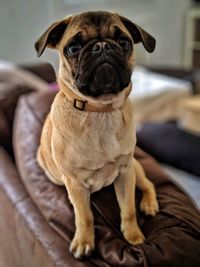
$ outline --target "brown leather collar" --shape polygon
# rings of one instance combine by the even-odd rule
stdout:
[[[68,89],[66,93],[66,91],[64,92],[65,96],[70,103],[71,101],[72,106],[77,109],[81,111],[99,112],[110,112],[116,109],[114,107],[113,109],[112,103],[108,104],[103,104],[100,106],[98,106],[86,100],[82,99],[78,96],[72,91]],[[131,89],[127,90],[126,97],[127,98],[130,93]]]

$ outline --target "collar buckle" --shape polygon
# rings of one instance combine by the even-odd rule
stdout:
[[[73,104],[74,108],[79,109],[77,110],[83,111],[85,108],[85,104],[88,102],[86,101],[75,99],[74,99],[74,103]]]

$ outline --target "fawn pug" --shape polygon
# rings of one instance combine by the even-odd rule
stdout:
[[[52,24],[36,42],[35,47],[39,57],[47,46],[58,51],[60,60],[59,70],[57,79],[60,89],[55,98],[45,122],[42,132],[37,155],[38,162],[52,182],[66,187],[69,198],[74,208],[76,230],[69,250],[78,258],[89,255],[94,248],[94,233],[93,216],[90,206],[90,195],[113,182],[121,213],[121,230],[126,240],[132,244],[143,243],[144,237],[137,223],[135,207],[135,185],[143,192],[140,208],[145,214],[154,216],[158,210],[158,205],[154,186],[146,177],[141,165],[133,156],[136,140],[133,119],[133,104],[128,97],[132,87],[131,78],[135,59],[134,52],[134,45],[141,42],[148,52],[153,52],[155,45],[155,39],[140,27],[128,19],[117,14],[103,11],[99,12],[86,12],[63,19]]]

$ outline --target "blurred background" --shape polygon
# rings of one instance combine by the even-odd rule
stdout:
[[[44,118],[49,109],[55,95],[60,89],[56,79],[56,72],[58,68],[58,54],[53,50],[47,48],[39,59],[33,46],[37,40],[52,23],[71,14],[92,10],[105,10],[120,13],[139,25],[156,38],[157,44],[155,51],[151,54],[147,53],[141,44],[136,45],[136,65],[132,77],[132,89],[130,97],[134,104],[134,118],[138,146],[156,159],[176,184],[190,196],[196,206],[200,209],[200,1],[188,0],[0,0],[0,204],[0,233],[0,266],[8,267],[25,266],[69,266],[73,261],[65,262],[67,255],[65,251],[65,245],[61,245],[55,230],[65,239],[61,217],[57,211],[67,203],[63,197],[46,184],[45,177],[36,164],[36,152]],[[170,185],[148,159],[142,156],[149,173],[155,173],[156,182],[161,178],[161,188],[159,198],[165,202],[161,202],[161,216],[166,213],[167,222],[173,229],[173,234],[177,229],[177,239],[183,240],[185,233],[192,235],[196,241],[198,235],[190,230],[197,229],[196,224],[192,226],[192,209],[189,217],[179,222],[181,211],[179,205],[183,205],[183,214],[188,214],[189,208],[185,197],[181,196],[178,190],[170,189]],[[183,251],[178,250],[178,254],[188,256],[189,266],[200,266],[192,261],[197,259],[196,255],[190,258],[183,245]],[[180,265],[172,252],[163,257],[164,264],[157,265],[167,266],[167,262],[172,261]],[[51,257],[56,259],[55,264],[51,261]],[[51,234],[49,226],[54,227]],[[185,229],[187,220],[189,229]],[[58,218],[51,217],[55,213]],[[70,220],[67,224],[71,229]],[[65,255],[63,259],[58,255]],[[67,205],[67,215],[69,210]]]
[[[140,147],[155,157],[159,161],[167,165],[166,170],[192,197],[200,208],[200,84],[200,1],[190,0],[0,0],[0,144],[13,154],[12,141],[12,125],[14,118],[15,108],[21,96],[33,91],[55,91],[59,90],[54,70],[58,71],[58,57],[56,52],[47,48],[41,58],[37,58],[34,44],[44,31],[55,21],[71,14],[92,10],[105,10],[119,13],[135,22],[157,39],[157,46],[153,54],[148,54],[140,43],[136,47],[136,66],[132,78],[133,89],[130,96],[134,102],[134,109],[135,123],[137,127],[137,140]]]
[[[155,51],[151,54],[147,53],[141,44],[136,45],[136,65],[132,77],[132,90],[129,97],[134,104],[134,116],[138,147],[154,157],[179,188],[189,195],[195,206],[200,210],[200,1],[190,0],[0,0],[0,267],[82,266],[104,265],[109,266],[121,266],[126,263],[141,266],[143,262],[143,258],[138,249],[128,247],[118,234],[115,237],[112,233],[118,232],[112,214],[117,215],[118,211],[113,209],[114,205],[109,203],[110,194],[112,190],[108,189],[102,197],[95,196],[93,200],[95,213],[97,217],[97,252],[92,259],[76,264],[68,254],[67,249],[73,228],[72,223],[73,215],[70,210],[70,205],[67,201],[65,190],[50,184],[37,163],[36,153],[44,119],[56,94],[60,90],[55,73],[58,69],[58,54],[53,50],[47,48],[39,59],[33,46],[37,40],[52,23],[69,15],[85,11],[105,10],[120,13],[139,25],[156,38],[157,44]],[[149,265],[163,266],[189,266],[199,267],[199,230],[196,212],[185,196],[170,183],[155,163],[148,156],[138,151],[138,157],[146,168],[147,174],[157,183],[160,203],[160,216],[154,220],[138,214],[148,239],[143,248]],[[109,209],[103,209],[101,199],[108,203],[113,213],[108,213]],[[176,239],[180,244],[179,249],[174,249]],[[157,223],[166,221],[162,230]],[[72,105],[66,98],[64,103]],[[109,245],[114,239],[118,241]],[[187,250],[191,243],[191,250]],[[101,238],[102,233],[106,239]],[[102,212],[106,211],[105,217]]]
[[[182,66],[189,67],[193,66],[200,67],[200,8],[197,1],[187,0],[93,0],[13,0],[0,0],[0,31],[1,35],[0,48],[0,58],[17,63],[32,62],[38,61],[34,48],[34,44],[37,39],[50,24],[56,20],[75,13],[86,10],[106,10],[116,12],[128,17],[140,25],[157,39],[157,45],[155,53],[151,54],[146,53],[139,44],[137,48],[137,62],[141,64],[154,66],[159,65]],[[40,60],[55,63],[57,59],[57,55],[47,49]]]

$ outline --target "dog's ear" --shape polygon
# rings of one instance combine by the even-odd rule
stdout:
[[[58,42],[59,42],[63,35],[68,25],[71,20],[72,16],[69,17],[61,21],[58,21],[52,24],[41,36],[37,41],[35,44],[35,48],[37,52],[38,57],[40,57],[46,47],[46,46],[50,48],[55,48]]]
[[[154,50],[156,45],[156,41],[155,38],[148,33],[139,26],[138,25],[134,23],[130,20],[122,16],[118,15],[121,20],[126,27],[130,33],[132,37],[135,44],[142,42],[143,45],[147,52],[152,53]]]

